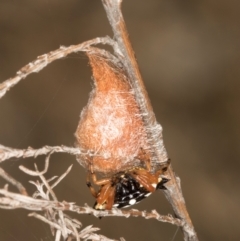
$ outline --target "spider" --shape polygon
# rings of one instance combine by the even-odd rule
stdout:
[[[90,167],[90,171],[87,180],[87,184],[92,194],[96,199],[96,201],[93,208],[97,210],[110,210],[114,207],[119,208],[127,207],[135,204],[139,202],[143,199],[149,196],[153,192],[158,189],[165,189],[167,188],[163,185],[170,180],[159,175],[163,174],[167,169],[169,162],[161,169],[152,175],[150,172],[150,165],[146,165],[146,169],[142,167],[134,167],[130,169],[125,171],[121,171],[115,174],[111,177],[105,179],[97,180],[96,174],[94,173],[91,164]],[[100,186],[98,192],[94,189],[90,181],[90,177],[94,184]]]

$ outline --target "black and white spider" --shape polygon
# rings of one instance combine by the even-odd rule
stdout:
[[[139,202],[143,199],[149,196],[153,192],[159,189],[166,189],[164,184],[170,180],[160,176],[168,169],[165,167],[153,174],[148,170],[138,167],[136,167],[129,170],[123,172],[119,172],[110,178],[99,180],[96,179],[96,176],[93,172],[90,176],[95,184],[101,186],[97,193],[88,178],[87,185],[90,189],[92,194],[96,199],[96,203],[94,204],[94,208],[98,210],[110,210],[114,207],[119,208],[127,207],[135,204]]]

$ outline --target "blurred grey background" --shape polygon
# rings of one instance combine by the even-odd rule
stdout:
[[[240,20],[239,1],[209,0],[196,1],[184,0],[151,0],[147,1],[131,0],[123,0],[123,12],[144,80],[158,120],[163,127],[165,144],[176,173],[181,177],[182,186],[188,209],[200,240],[211,241],[240,240],[240,200],[239,183],[240,101],[240,73],[239,69],[240,59]],[[87,59],[83,53],[79,53],[53,63],[38,74],[32,74],[12,89],[0,100],[0,143],[4,145],[19,148],[33,147],[38,148],[44,145],[64,145],[73,146],[75,141],[74,133],[78,123],[80,111],[86,105],[91,87],[91,74]],[[113,35],[100,0],[70,0],[66,1],[48,0],[43,1],[17,0],[0,0],[0,82],[11,77],[22,67],[38,56],[60,47],[80,43],[98,36]],[[91,224],[102,229],[98,232],[111,238],[123,237],[127,240],[140,241],[172,240],[177,228],[169,224],[138,218],[105,218],[99,220],[91,216],[69,214],[82,221],[84,226]],[[62,174],[70,164],[74,164],[73,170],[55,190],[59,200],[73,201],[80,205],[87,203],[91,205],[95,202],[85,184],[85,171],[76,161],[74,157],[66,154],[54,154],[51,160],[50,167],[47,177]],[[29,211],[21,210],[0,210],[0,241],[54,240],[47,225],[33,218],[27,217]],[[32,168],[35,161],[42,167],[44,156],[36,159],[12,160],[0,165],[24,184],[32,195],[35,188],[28,183],[29,179],[37,180],[24,175],[18,168],[19,164]],[[134,207],[143,210],[155,209],[162,214],[173,213],[162,192],[158,192]],[[174,240],[183,240],[180,230]],[[6,183],[1,178],[0,187]],[[17,189],[11,187],[12,192]]]

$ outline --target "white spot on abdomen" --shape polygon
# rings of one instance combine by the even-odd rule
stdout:
[[[136,202],[136,200],[135,199],[131,199],[129,202],[130,205],[134,205]]]

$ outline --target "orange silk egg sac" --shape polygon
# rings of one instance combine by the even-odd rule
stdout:
[[[82,110],[79,123],[75,135],[77,139],[77,144],[81,149],[83,153],[92,153],[91,156],[84,154],[77,157],[80,164],[88,168],[91,161],[94,172],[105,173],[114,173],[125,170],[140,162],[138,158],[141,149],[148,150],[147,138],[139,108],[135,100],[133,92],[123,69],[118,66],[104,56],[95,54],[87,53],[89,58],[94,80],[94,88],[91,92],[87,106]]]

